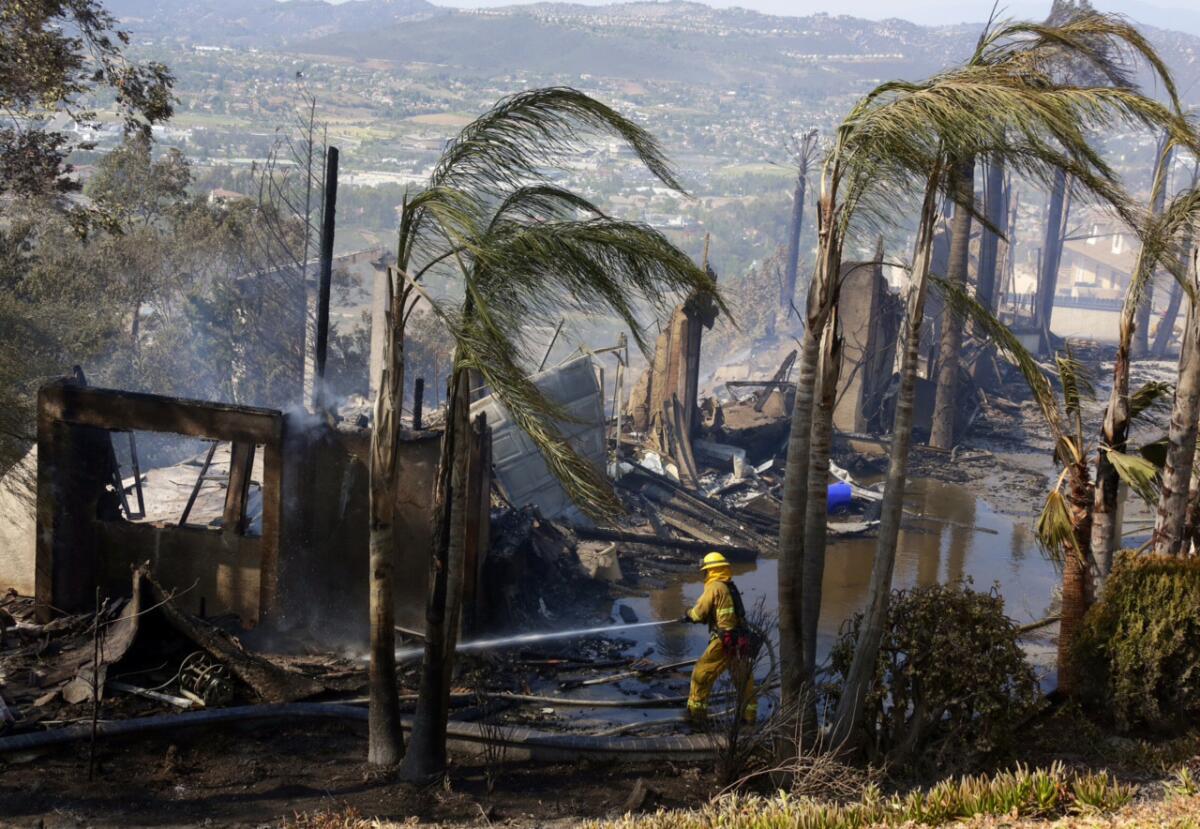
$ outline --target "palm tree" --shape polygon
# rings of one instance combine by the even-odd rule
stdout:
[[[1112,40],[1127,42],[1164,76],[1166,69],[1137,31],[1111,17],[1090,13],[1059,27],[1022,23],[987,29],[970,64],[919,84],[885,83],[860,101],[839,127],[823,169],[818,216],[818,259],[811,278],[795,402],[789,436],[780,530],[779,597],[783,701],[794,710],[804,691],[801,606],[820,602],[820,595],[804,592],[806,559],[804,519],[808,511],[817,354],[836,301],[842,246],[860,208],[885,222],[907,185],[920,182],[924,193],[922,216],[929,216],[944,185],[945,158],[1003,154],[1015,169],[1045,178],[1062,168],[1081,178],[1083,188],[1101,194],[1120,211],[1126,202],[1111,170],[1085,140],[1084,128],[1122,118],[1149,123],[1165,123],[1172,116],[1164,108],[1127,88],[1122,70],[1110,66],[1102,47]],[[881,523],[869,620],[882,621],[890,586],[911,423],[911,398],[905,402],[902,378],[889,480],[896,483],[888,490],[896,520]],[[1055,85],[1044,67],[1050,56],[1065,50],[1102,67],[1114,79],[1114,87],[1080,89]],[[922,312],[932,230],[921,227],[908,312]],[[874,655],[851,674],[863,694]],[[877,628],[867,624],[864,654],[878,651]],[[861,712],[861,702],[843,695],[844,712]],[[911,338],[919,337],[919,326],[906,328]]]
[[[394,766],[404,754],[395,671],[395,640],[393,580],[395,551],[394,514],[399,477],[397,459],[404,380],[404,327],[411,288],[408,284],[394,285],[395,275],[389,268],[387,275],[387,301],[385,313],[385,358],[375,406],[370,452],[369,510],[370,533],[369,578],[370,646],[369,687],[368,763],[378,766]]]
[[[1168,134],[1164,133],[1161,137],[1156,148],[1155,159],[1151,180],[1151,192],[1150,205],[1153,215],[1161,215],[1164,209],[1167,195],[1167,182],[1170,177],[1169,171],[1173,162],[1175,147]],[[1132,355],[1140,360],[1148,357],[1150,353],[1149,328],[1153,304],[1154,282],[1149,280],[1143,290],[1144,300],[1138,306],[1133,334]]]
[[[1197,420],[1200,415],[1200,319],[1197,312],[1197,301],[1200,296],[1200,283],[1197,279],[1195,252],[1193,248],[1191,267],[1186,282],[1180,284],[1188,295],[1189,307],[1180,352],[1177,384],[1168,434],[1167,451],[1154,533],[1154,549],[1158,554],[1177,555],[1186,551],[1185,523],[1189,512],[1189,487],[1193,479],[1197,436]],[[1177,197],[1164,215],[1164,225],[1182,225],[1185,238],[1191,235],[1200,216],[1200,188],[1194,188]],[[1176,213],[1177,219],[1172,222],[1171,215]]]
[[[1139,32],[1105,15],[1088,14],[1060,26],[1013,24],[985,31],[968,65],[917,84],[893,82],[868,95],[879,102],[861,115],[877,152],[904,153],[925,166],[924,192],[903,332],[904,346],[888,473],[867,608],[854,655],[833,721],[833,745],[843,745],[855,735],[867,691],[873,677],[886,614],[894,566],[911,433],[915,377],[938,194],[947,187],[948,167],[957,159],[984,155],[1001,156],[1015,169],[1046,181],[1063,170],[1081,191],[1102,199],[1124,216],[1134,218],[1115,174],[1086,141],[1086,130],[1126,121],[1152,126],[1170,126],[1173,135],[1187,136],[1187,126],[1175,114],[1124,85],[1084,88],[1056,84],[1048,73],[1047,62],[1064,48],[1111,71],[1103,47],[1108,40],[1120,40],[1147,57],[1174,93],[1166,70]]]
[[[803,226],[803,218],[807,188],[808,176],[818,148],[818,133],[815,129],[807,132],[795,140],[794,153],[797,175],[788,230],[788,241],[786,254],[784,280],[781,289],[780,305],[785,315],[790,313],[794,301],[797,281],[799,257],[799,248]]]
[[[938,377],[929,445],[936,448],[949,449],[953,447],[956,439],[955,430],[959,366],[959,355],[962,345],[962,328],[960,319],[947,308],[944,312],[941,323],[941,337],[938,361]],[[969,250],[974,198],[974,158],[952,166],[950,188],[955,207],[950,227],[949,257],[946,278],[959,284],[966,284],[969,261]]]
[[[961,288],[946,281],[939,281],[939,288],[955,312],[968,317],[1021,371],[1055,444],[1054,458],[1063,467],[1043,506],[1036,525],[1036,534],[1042,547],[1062,568],[1061,618],[1058,645],[1058,670],[1059,692],[1070,697],[1075,681],[1071,656],[1074,639],[1092,598],[1092,533],[1095,487],[1090,476],[1091,454],[1105,455],[1123,482],[1148,503],[1154,498],[1153,484],[1157,471],[1153,464],[1138,455],[1123,453],[1103,444],[1088,445],[1082,415],[1082,400],[1095,394],[1085,370],[1068,348],[1055,356],[1055,369],[1060,389],[1057,393],[1048,372],[997,318]],[[1132,422],[1156,405],[1169,388],[1151,381],[1130,395],[1130,417]]]
[[[1125,452],[1130,423],[1129,377],[1131,354],[1135,346],[1135,335],[1141,311],[1149,302],[1149,289],[1157,268],[1183,245],[1182,236],[1189,231],[1196,218],[1188,210],[1193,208],[1193,200],[1185,196],[1172,202],[1170,210],[1165,211],[1166,170],[1174,148],[1173,142],[1169,140],[1160,145],[1159,156],[1151,192],[1152,213],[1141,232],[1142,242],[1122,308],[1117,355],[1114,362],[1113,383],[1101,430],[1101,444],[1118,452]],[[1100,578],[1106,577],[1111,569],[1119,538],[1116,514],[1120,477],[1107,452],[1099,452],[1097,456],[1095,500],[1093,514],[1092,550]],[[1182,286],[1186,277],[1183,273],[1177,275]]]
[[[400,772],[403,779],[425,781],[442,776],[445,766],[445,731],[461,589],[464,530],[468,374],[476,374],[541,450],[550,468],[584,512],[599,520],[617,514],[622,509],[604,474],[567,445],[555,423],[568,417],[529,380],[526,363],[532,362],[522,330],[573,313],[617,315],[628,327],[644,352],[649,346],[638,316],[643,309],[666,314],[676,294],[708,293],[724,308],[712,279],[664,237],[647,226],[609,218],[586,199],[552,184],[545,173],[578,148],[585,133],[604,132],[623,140],[652,174],[672,189],[682,190],[654,138],[605,104],[568,87],[527,91],[502,100],[466,128],[448,145],[427,187],[404,204],[398,257],[407,283],[420,293],[453,335],[456,345],[436,489],[437,512],[426,613],[425,652],[413,730]],[[418,286],[429,273],[437,273],[462,286],[461,301],[434,298]]]

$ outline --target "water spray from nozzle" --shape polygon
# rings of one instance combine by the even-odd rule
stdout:
[[[457,644],[456,653],[488,650],[512,645],[525,644],[550,640],[572,638],[597,634],[605,634],[641,628],[664,626],[676,623],[676,620],[667,620],[566,630],[512,635],[504,637],[473,640]],[[423,646],[396,650],[396,659],[402,661],[419,656],[424,652]]]

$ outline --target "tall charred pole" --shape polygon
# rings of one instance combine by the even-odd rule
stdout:
[[[327,405],[325,391],[325,371],[327,355],[329,328],[329,313],[332,275],[339,152],[337,148],[330,146],[327,151],[323,206],[323,215],[320,242],[319,285],[316,328],[313,395],[313,410],[319,412]]]

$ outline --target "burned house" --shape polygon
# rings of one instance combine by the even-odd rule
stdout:
[[[148,562],[165,588],[175,591],[177,605],[199,616],[235,614],[246,627],[266,623],[283,629],[345,624],[340,634],[353,638],[366,623],[368,429],[332,426],[310,415],[90,387],[71,377],[47,383],[39,392],[35,547],[31,575],[23,557],[5,559],[0,584],[31,585],[36,598],[46,606],[75,611],[93,606],[97,587],[104,596],[118,596],[128,589],[130,568]],[[416,626],[422,617],[430,547],[433,482],[438,456],[439,432],[406,430],[399,450],[406,483],[397,497],[397,621]],[[134,436],[145,440],[148,434],[186,436],[207,442],[207,451],[165,468],[140,470]],[[491,481],[484,475],[478,488],[489,493]]]

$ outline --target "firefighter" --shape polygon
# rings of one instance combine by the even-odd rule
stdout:
[[[743,603],[737,587],[733,582],[730,564],[721,553],[711,552],[705,556],[701,568],[705,575],[705,585],[702,594],[693,608],[680,619],[684,622],[709,625],[710,642],[693,669],[687,706],[689,720],[700,725],[706,721],[710,692],[715,682],[724,671],[729,670],[735,688],[741,688],[744,707],[741,713],[745,722],[752,723],[758,718],[752,667],[757,638],[748,627]]]

